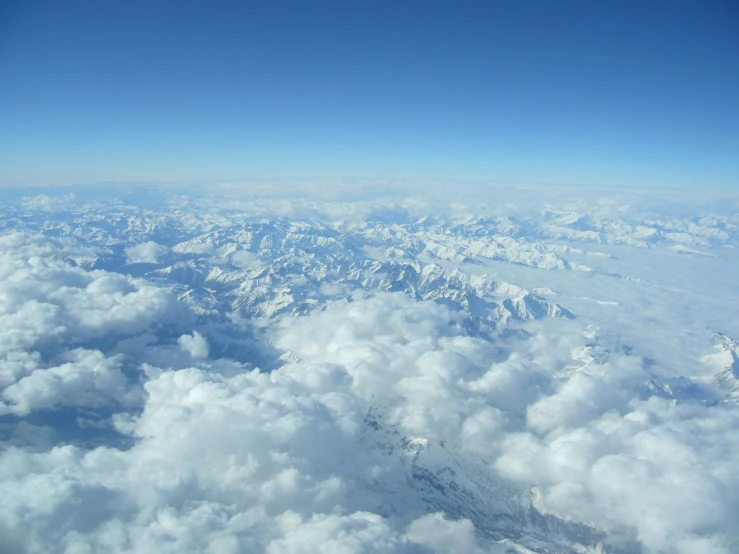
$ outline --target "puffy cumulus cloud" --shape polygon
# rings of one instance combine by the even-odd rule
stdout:
[[[409,538],[434,550],[451,554],[481,554],[485,552],[502,554],[510,551],[502,545],[491,544],[485,549],[480,548],[472,523],[468,520],[448,521],[441,512],[419,518],[410,524],[407,531]]]
[[[319,552],[342,554],[385,553],[401,553],[490,554],[502,554],[513,551],[505,548],[504,544],[490,543],[485,549],[481,548],[476,536],[474,527],[469,520],[450,521],[441,513],[430,514],[415,520],[402,532],[392,529],[386,520],[373,513],[357,512],[348,516],[325,514],[314,516],[306,522],[299,515],[288,512],[279,518],[279,524],[284,536],[270,542],[265,550],[269,554],[308,554]]]
[[[647,552],[716,553],[735,552],[739,544],[734,514],[739,507],[739,478],[735,470],[739,455],[739,414],[733,406],[681,403],[657,397],[641,400],[625,393],[628,389],[608,388],[606,382],[593,376],[575,376],[566,381],[557,393],[543,398],[529,407],[529,430],[507,435],[502,441],[502,453],[495,463],[502,476],[537,485],[535,505],[541,510],[563,518],[588,522],[618,534],[632,534]]]
[[[65,544],[68,552],[100,551],[165,552],[199,551],[228,552],[251,551],[280,535],[271,525],[275,518],[291,510],[309,514],[313,511],[332,513],[340,503],[348,484],[327,469],[314,472],[347,442],[347,433],[332,422],[331,412],[317,400],[285,386],[274,386],[269,375],[254,372],[229,378],[195,369],[165,371],[145,384],[149,398],[140,417],[118,417],[119,428],[139,438],[137,444],[127,452],[105,447],[87,452],[68,446],[35,455],[12,448],[4,453],[0,467],[4,497],[13,499],[2,507],[2,518],[12,531],[39,536],[39,544],[30,544],[29,551],[55,552],[55,543]]]
[[[146,384],[147,400],[142,415],[118,417],[118,428],[139,438],[130,450],[102,448],[86,451],[69,445],[35,453],[11,447],[0,455],[0,493],[6,500],[0,508],[0,518],[13,536],[25,536],[28,552],[204,552],[223,553],[251,551],[282,552],[472,552],[479,551],[472,524],[464,521],[449,521],[440,515],[407,521],[391,520],[361,509],[362,494],[353,494],[380,460],[355,440],[363,411],[350,391],[346,371],[334,365],[290,366],[271,375],[255,371],[228,377],[194,368],[163,372]]]
[[[4,256],[12,256],[33,261],[46,257],[52,257],[56,259],[72,259],[95,255],[96,250],[70,237],[61,237],[51,238],[37,234],[30,234],[26,232],[13,232],[6,234],[0,235],[0,249]]]
[[[456,313],[442,305],[431,302],[418,302],[398,293],[385,293],[362,298],[304,318],[285,319],[275,341],[278,346],[290,352],[303,363],[337,364],[344,368],[351,381],[350,392],[367,407],[382,406],[384,418],[410,436],[460,443],[463,448],[491,455],[498,450],[498,440],[507,432],[522,430],[527,411],[531,405],[557,392],[555,373],[571,360],[572,347],[582,344],[582,337],[552,335],[548,322],[527,340],[496,344],[466,335]],[[573,328],[573,323],[561,323]]]
[[[180,347],[192,357],[198,359],[207,358],[209,353],[209,345],[206,339],[201,334],[196,331],[194,331],[192,335],[183,335],[177,340]]]
[[[735,467],[739,457],[739,414],[733,406],[660,398],[644,386],[651,377],[642,360],[625,352],[583,357],[587,345],[577,321],[531,323],[528,333],[493,342],[467,336],[455,313],[433,302],[416,302],[401,294],[375,294],[279,323],[272,338],[290,362],[268,374],[231,361],[208,360],[209,345],[203,334],[192,330],[163,345],[145,333],[118,340],[116,353],[106,357],[89,349],[72,350],[32,380],[34,364],[44,363],[41,351],[15,349],[14,371],[29,378],[6,385],[8,405],[18,414],[54,406],[70,396],[105,398],[125,394],[115,376],[117,357],[138,352],[147,378],[142,410],[118,413],[113,419],[117,430],[131,438],[130,448],[61,446],[47,449],[41,428],[32,449],[15,440],[0,452],[0,523],[11,545],[22,543],[28,553],[151,552],[575,552],[561,542],[576,536],[569,522],[582,521],[610,533],[604,544],[587,543],[608,552],[735,552],[739,543],[733,520],[739,497]],[[50,334],[67,335],[69,305],[36,297]],[[532,516],[520,499],[534,485],[534,505],[545,514]],[[77,276],[83,284],[109,275]],[[496,542],[480,538],[507,535],[514,540]],[[36,345],[22,334],[15,344]]]
[[[258,255],[247,250],[238,250],[230,256],[231,262],[235,265],[239,267],[248,267],[260,261]]]
[[[409,552],[408,541],[399,533],[391,528],[387,521],[375,514],[364,512],[358,512],[344,517],[332,514],[315,515],[305,522],[298,514],[288,512],[278,519],[283,536],[270,542],[265,550],[269,554],[308,554],[316,552],[357,554]],[[419,547],[415,552],[422,552]]]
[[[143,333],[154,327],[168,324],[183,314],[168,291],[128,277],[103,271],[86,271],[65,260],[73,250],[67,242],[16,234],[0,237],[0,395],[0,412],[24,415],[36,410],[49,410],[64,406],[100,407],[105,404],[125,404],[132,400],[122,368],[122,357],[103,354],[118,340]]]
[[[303,318],[286,320],[275,342],[278,346],[294,353],[302,362],[338,364],[344,368],[351,381],[350,392],[367,407],[375,405],[387,406],[386,416],[391,424],[400,424],[406,433],[429,438],[443,439],[454,436],[467,417],[477,420],[491,417],[492,412],[485,400],[485,394],[476,391],[473,384],[488,370],[486,366],[497,353],[490,343],[465,336],[453,313],[443,306],[430,302],[416,302],[401,294],[378,294]],[[498,412],[493,417],[503,417]]]
[[[157,263],[161,257],[169,252],[169,248],[152,241],[149,241],[131,246],[125,248],[125,252],[127,263],[131,264],[136,263]]]
[[[555,391],[550,394],[542,396],[527,406],[527,425],[538,432],[545,433],[557,429],[579,427],[586,424],[594,418],[610,410],[625,411],[627,405],[634,397],[635,392],[648,381],[650,377],[639,358],[633,356],[611,355],[607,363],[592,365],[584,370],[575,372],[567,379],[560,380]]]
[[[7,500],[0,508],[0,519],[11,537],[22,537],[27,552],[245,552],[481,552],[472,522],[416,511],[403,514],[382,513],[383,496],[367,485],[399,472],[403,461],[376,451],[362,439],[367,409],[383,398],[392,401],[397,420],[414,432],[422,430],[442,436],[441,412],[425,417],[422,424],[406,418],[408,398],[434,392],[408,383],[395,398],[382,389],[426,371],[432,388],[441,379],[475,378],[472,367],[486,356],[487,343],[465,338],[447,310],[430,303],[416,304],[394,294],[356,301],[352,319],[342,318],[340,306],[305,329],[319,328],[334,337],[344,337],[343,354],[331,363],[316,355],[266,374],[258,370],[224,371],[207,358],[207,341],[197,332],[180,336],[177,346],[145,345],[141,354],[166,363],[168,353],[181,352],[177,365],[188,361],[195,366],[176,370],[148,365],[143,411],[137,415],[123,412],[114,417],[116,428],[136,441],[125,451],[105,446],[90,450],[68,445],[45,450],[8,446],[0,455],[0,495]],[[32,373],[16,405],[16,413],[49,406],[70,395],[84,401],[86,393],[71,370],[61,364],[41,382]],[[350,354],[351,340],[378,342],[378,358],[359,368]],[[76,362],[115,368],[115,357],[106,358],[98,352],[75,350]],[[278,340],[296,340],[310,317],[283,325]],[[116,395],[117,382],[99,369],[98,395]],[[407,365],[394,368],[400,375],[381,374],[383,357],[401,356]],[[446,402],[462,416],[461,395],[454,392]],[[374,392],[363,394],[356,380],[365,380]],[[126,339],[122,349],[132,352],[137,339]],[[474,409],[477,419],[485,423],[488,412]],[[382,383],[371,383],[371,372],[377,372]],[[409,363],[418,356],[423,363]],[[405,495],[403,488],[393,494]]]
[[[120,336],[141,333],[153,324],[172,322],[177,314],[168,315],[168,311],[175,311],[174,299],[166,290],[126,276],[102,271],[86,271],[49,256],[44,249],[38,255],[28,254],[28,248],[0,249],[0,278],[2,285],[0,300],[0,330],[5,348],[31,350],[34,345],[58,337],[67,341],[78,342],[115,335]]]
[[[76,349],[61,355],[63,362],[59,365],[34,369],[21,379],[5,388],[0,395],[0,414],[4,411],[18,415],[26,415],[35,410],[53,409],[61,405],[68,406],[79,406],[92,408],[125,403],[130,395],[126,378],[119,368],[120,360],[113,358],[106,358],[101,352],[81,349]]]
[[[581,521],[606,529],[623,541],[636,541],[645,552],[732,552],[739,548],[739,534],[731,522],[739,503],[739,475],[730,469],[739,461],[739,413],[735,406],[659,397],[650,389],[652,376],[641,358],[614,347],[584,360],[581,354],[594,346],[585,346],[582,333],[572,333],[578,323],[536,324],[530,339],[504,344],[511,352],[501,356],[487,342],[464,336],[454,321],[454,314],[437,305],[416,303],[398,295],[379,295],[306,318],[287,320],[276,343],[306,361],[340,364],[351,378],[351,393],[368,405],[382,405],[388,419],[405,434],[444,441],[484,456],[503,477],[536,487],[536,508],[569,521]]]

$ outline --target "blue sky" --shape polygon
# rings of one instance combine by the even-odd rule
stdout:
[[[176,181],[367,178],[374,179],[509,181],[647,186],[738,186],[739,182],[739,9],[735,1],[617,1],[357,2],[240,2],[105,0],[5,1],[0,2],[0,178],[3,182]]]

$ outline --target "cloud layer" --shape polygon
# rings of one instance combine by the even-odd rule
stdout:
[[[160,271],[148,280],[98,269],[118,251],[131,263],[154,263],[171,250],[153,241],[125,247],[92,246],[94,239],[52,238],[26,232],[0,235],[0,551],[24,553],[265,552],[486,552],[730,553],[739,550],[739,533],[733,521],[739,507],[739,410],[713,387],[712,374],[687,379],[678,373],[699,360],[684,356],[673,378],[657,372],[654,360],[621,342],[618,328],[597,329],[585,318],[536,319],[498,328],[473,327],[463,297],[454,303],[420,300],[409,293],[352,289],[346,284],[326,286],[327,298],[300,298],[294,291],[264,271],[270,256],[281,259],[267,235],[243,238],[258,245],[258,253],[203,243],[182,241],[170,251],[196,260],[181,271],[210,271],[208,286],[172,287]],[[303,313],[245,321],[223,309],[227,300],[217,295],[224,273],[201,264],[204,253],[255,274],[255,282],[279,301],[305,302]],[[294,245],[308,243],[302,224],[284,224]],[[320,227],[318,242],[337,249],[329,227]],[[558,212],[557,225],[577,225]],[[375,277],[358,274],[352,282],[369,282]],[[313,263],[301,249],[301,263]]]
[[[625,541],[635,539],[648,552],[730,552],[737,539],[731,521],[739,491],[733,465],[739,455],[739,418],[734,410],[715,406],[684,405],[659,397],[640,398],[639,389],[648,377],[639,359],[625,354],[556,379],[551,371],[566,362],[572,343],[546,329],[522,342],[528,353],[497,353],[489,342],[464,336],[449,310],[433,303],[415,302],[400,294],[378,294],[302,318],[285,320],[275,339],[278,345],[294,353],[298,360],[268,374],[255,370],[227,377],[206,366],[150,372],[142,414],[115,417],[117,429],[137,440],[131,449],[58,447],[42,453],[7,447],[0,458],[4,504],[1,518],[16,535],[35,537],[27,546],[30,552],[46,552],[51,544],[64,544],[68,552],[120,551],[235,552],[264,549],[269,552],[339,552],[472,551],[477,542],[471,522],[446,520],[443,516],[383,517],[372,483],[399,472],[395,458],[381,456],[362,442],[367,410],[379,409],[387,426],[416,441],[444,442],[461,456],[482,456],[505,478],[536,486],[536,506],[546,513],[599,526]],[[45,370],[54,396],[38,395],[31,373],[4,392],[16,390],[24,401],[12,403],[16,414],[53,406],[56,397],[89,405],[126,388],[100,353],[72,350],[68,364]],[[179,337],[179,346],[201,361],[207,352],[202,335],[195,334]],[[74,377],[84,371],[95,377],[82,386]]]

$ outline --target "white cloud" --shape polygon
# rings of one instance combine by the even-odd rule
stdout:
[[[538,485],[538,508],[565,518],[589,521],[603,528],[616,530],[633,529],[647,552],[695,552],[696,545],[701,544],[700,552],[733,552],[739,539],[731,521],[739,499],[739,480],[732,468],[739,457],[739,414],[731,408],[688,405],[677,405],[672,401],[653,397],[646,401],[632,399],[622,411],[610,410],[592,418],[592,407],[583,395],[583,419],[574,427],[564,425],[554,426],[548,435],[538,437],[528,432],[509,435],[504,439],[501,456],[495,464],[504,476]]]
[[[123,275],[77,268],[69,260],[91,254],[72,240],[16,234],[0,237],[0,434],[0,550],[40,552],[527,552],[553,547],[550,541],[581,541],[596,550],[620,544],[625,552],[727,553],[739,550],[734,514],[739,510],[739,412],[736,405],[690,397],[659,383],[653,372],[678,374],[698,359],[671,347],[680,341],[662,324],[670,313],[692,318],[690,293],[685,307],[664,308],[676,292],[607,273],[619,256],[594,256],[592,277],[549,276],[562,302],[603,309],[588,296],[619,300],[605,315],[594,311],[571,321],[534,321],[518,333],[489,331],[488,339],[469,337],[460,312],[401,294],[351,292],[349,284],[325,283],[320,292],[350,297],[309,315],[262,323],[260,329],[290,362],[270,372],[218,357],[217,326],[202,312],[196,331],[172,292]],[[536,229],[564,236],[582,227],[584,236],[611,244],[638,246],[654,234],[626,221],[618,204],[598,207],[607,217],[592,218],[561,211],[544,214],[558,225]],[[284,213],[311,213],[330,221],[352,216],[410,220],[419,203],[278,206]],[[654,342],[664,357],[650,360],[586,329],[595,319],[626,335],[633,307],[642,301],[650,318],[636,325],[642,347]],[[111,441],[62,443],[47,420],[69,416],[70,409],[88,429],[126,434],[125,447]],[[670,218],[649,225],[691,235],[702,242],[735,240],[730,220],[681,226]],[[219,248],[196,236],[175,248],[184,256],[229,255],[234,266],[253,263],[250,252]],[[168,250],[150,241],[126,250],[129,262],[155,261]],[[231,223],[214,209],[205,223],[192,216],[188,229],[214,229]],[[216,293],[218,282],[181,294],[182,302]],[[539,284],[548,269],[513,273]],[[559,249],[557,255],[584,256],[586,251]],[[515,230],[529,223],[494,222]],[[530,496],[543,516],[527,511]],[[508,264],[479,267],[513,272]],[[245,345],[245,337],[234,332],[233,343]],[[517,537],[497,544],[489,536]],[[402,233],[390,223],[383,231]],[[475,230],[485,236],[487,222]]]
[[[316,552],[357,554],[407,552],[407,543],[401,535],[392,529],[386,520],[372,513],[360,512],[345,516],[329,514],[316,515],[305,521],[297,514],[288,512],[278,518],[278,523],[284,536],[273,540],[266,546],[265,553],[270,554],[309,554]]]
[[[411,523],[408,528],[408,535],[411,540],[426,546],[433,551],[451,554],[481,554],[485,552],[499,552],[503,554],[507,549],[501,546],[496,547],[491,545],[490,550],[484,550],[479,547],[474,527],[469,520],[448,521],[443,514],[437,513],[425,516]]]
[[[250,266],[259,261],[259,257],[252,252],[245,250],[238,250],[230,256],[231,261],[235,266],[246,268]]]
[[[0,406],[0,414],[4,410],[20,415],[26,415],[32,411],[43,409],[52,409],[61,405],[68,406],[82,406],[92,408],[125,403],[129,395],[125,377],[118,367],[120,361],[113,358],[106,358],[101,352],[77,349],[62,355],[62,365],[35,369],[15,383],[5,388],[0,395],[3,402]]]
[[[201,334],[195,331],[190,335],[183,335],[178,338],[178,343],[185,352],[189,353],[192,358],[197,359],[208,358],[209,346],[207,341]]]
[[[138,439],[132,449],[120,451],[109,447],[86,451],[70,446],[35,453],[10,447],[0,454],[0,494],[9,500],[0,509],[0,518],[12,532],[31,537],[29,551],[47,552],[62,543],[71,552],[130,550],[134,552],[189,550],[223,552],[251,550],[303,552],[472,552],[477,547],[471,522],[448,521],[441,516],[413,520],[412,513],[391,521],[375,512],[383,501],[364,484],[393,473],[400,460],[377,454],[360,442],[366,412],[381,390],[377,383],[375,398],[363,396],[356,382],[371,382],[371,375],[381,369],[386,356],[399,358],[398,375],[379,374],[380,381],[390,386],[415,374],[430,380],[457,378],[468,369],[464,352],[478,358],[486,343],[465,338],[449,321],[447,310],[430,303],[416,304],[396,294],[358,300],[348,322],[339,307],[314,320],[294,320],[295,329],[286,323],[280,339],[307,348],[308,339],[297,334],[319,327],[333,342],[329,349],[340,353],[347,365],[315,359],[288,365],[269,374],[256,370],[230,376],[195,368],[150,373],[142,415],[116,417],[118,428]],[[443,414],[456,414],[451,420],[462,421],[465,410],[461,392],[439,399],[438,411],[414,417],[432,390],[405,386],[399,395],[383,395],[393,403],[389,411],[405,429],[439,435],[447,432]],[[45,397],[31,381],[23,398],[29,408],[52,405],[55,397]],[[84,400],[84,391],[74,375],[67,390],[57,380],[49,388]],[[362,362],[350,349],[377,342],[380,357]],[[198,333],[180,337],[181,348],[198,350],[206,342]],[[486,412],[475,409],[475,421],[487,421]],[[453,361],[452,375],[444,372],[441,363]],[[389,325],[375,326],[384,317]]]
[[[169,248],[152,241],[149,241],[124,248],[128,264],[139,263],[157,263],[161,257],[169,252]]]
[[[487,456],[503,476],[538,487],[538,508],[567,520],[586,521],[627,537],[631,531],[648,552],[687,551],[699,544],[708,551],[731,552],[739,538],[729,521],[739,498],[739,478],[728,468],[739,459],[738,413],[733,407],[675,403],[658,397],[642,400],[651,377],[641,357],[613,352],[604,360],[591,360],[580,370],[565,370],[578,364],[571,352],[581,352],[584,338],[560,333],[563,326],[542,324],[540,333],[522,343],[506,345],[519,351],[498,363],[484,364],[493,357],[486,342],[462,336],[453,322],[453,315],[437,305],[415,303],[400,295],[378,295],[302,319],[287,319],[277,344],[296,353],[303,361],[341,364],[351,378],[351,393],[366,403],[384,406],[390,421],[409,435],[461,443],[461,447]]]
[[[18,235],[0,237],[0,271],[2,278],[0,289],[0,388],[0,411],[22,415],[38,410],[47,410],[67,406],[94,408],[134,403],[138,395],[130,390],[121,368],[124,361],[120,356],[108,356],[101,351],[112,347],[116,341],[145,332],[152,327],[174,321],[184,313],[167,290],[125,276],[101,271],[86,271],[57,258],[66,252],[67,243]]]
[[[330,383],[346,382],[338,369],[323,366],[303,372],[296,367],[281,380],[257,371],[228,379],[194,369],[163,373],[146,385],[148,397],[143,415],[131,421],[129,429],[141,440],[128,452],[105,448],[85,452],[69,446],[34,454],[11,448],[0,455],[0,493],[8,500],[0,510],[0,517],[14,533],[34,533],[28,544],[31,551],[48,552],[60,543],[70,552],[129,550],[135,552],[164,551],[238,552],[263,549],[268,552],[422,552],[421,545],[429,546],[428,551],[449,552],[448,546],[458,541],[462,552],[475,541],[471,524],[442,520],[411,522],[408,533],[377,514],[353,510],[346,504],[360,477],[369,469],[360,445],[353,440],[362,411],[346,390],[331,391]],[[431,541],[427,535],[431,525],[436,533]]]

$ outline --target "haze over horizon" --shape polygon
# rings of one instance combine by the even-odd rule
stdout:
[[[131,181],[370,179],[504,181],[642,187],[735,187],[739,181],[739,73],[735,68],[739,45],[739,10],[730,2],[476,2],[459,5],[438,2],[360,3],[121,2],[81,0],[66,2],[4,2],[0,8],[0,180],[7,184]]]

